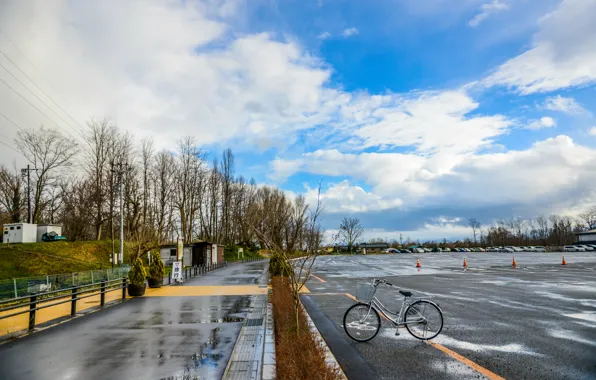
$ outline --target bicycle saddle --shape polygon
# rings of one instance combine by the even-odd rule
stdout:
[[[399,293],[400,293],[406,297],[408,297],[412,296],[412,292],[404,291],[399,291]]]

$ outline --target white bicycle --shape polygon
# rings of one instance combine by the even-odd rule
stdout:
[[[396,335],[399,335],[399,327],[405,326],[409,333],[416,338],[422,340],[430,340],[437,336],[443,328],[443,315],[438,305],[429,300],[418,298],[412,298],[412,292],[398,291],[404,296],[404,300],[398,312],[394,314],[386,308],[375,295],[378,285],[383,284],[393,287],[388,281],[380,279],[374,279],[372,283],[364,284],[358,284],[358,302],[349,308],[344,315],[343,324],[345,330],[349,337],[359,342],[365,342],[374,338],[380,330],[381,324],[379,312],[396,326]]]

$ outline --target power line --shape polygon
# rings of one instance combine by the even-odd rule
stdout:
[[[74,128],[65,120],[42,99],[30,89],[17,77],[8,69],[1,63],[0,62],[0,67],[1,67],[6,71],[16,80],[28,91],[37,99],[41,102],[57,116],[76,133],[81,131],[79,131]],[[0,53],[4,54],[1,51],[0,52]],[[33,81],[34,85],[36,84]]]
[[[17,64],[4,52],[0,48],[0,53],[20,71],[32,84],[48,98],[50,99],[52,103],[56,106],[63,112],[73,121],[80,127],[84,130],[84,127],[75,119],[63,108],[48,94],[33,80],[20,68],[18,64]],[[24,57],[27,58],[23,53],[19,50]],[[17,46],[13,44],[15,47]]]
[[[18,95],[24,100],[32,107],[58,127],[60,127],[60,125],[58,124],[52,119],[42,111],[29,100],[11,86],[5,81],[1,78],[0,79],[1,83],[2,82],[10,89]],[[76,140],[76,138],[71,134],[67,131],[65,130],[66,133],[74,139]]]
[[[1,112],[0,111],[0,116],[4,117],[7,120],[13,125],[22,131],[25,132],[25,129],[20,126],[10,119],[5,115]]]

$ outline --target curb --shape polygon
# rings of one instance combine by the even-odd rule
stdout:
[[[267,312],[265,326],[265,340],[262,365],[261,378],[263,380],[276,380],[276,364],[275,339],[273,309],[272,303],[270,301],[272,289],[268,289],[268,293]]]
[[[314,336],[316,341],[325,351],[325,363],[332,368],[336,369],[339,373],[339,378],[343,380],[347,380],[347,378],[341,367],[317,328],[306,309],[300,301],[300,306],[305,315],[306,316],[310,331]]]

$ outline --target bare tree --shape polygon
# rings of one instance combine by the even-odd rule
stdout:
[[[596,229],[596,206],[593,206],[590,208],[585,212],[579,215],[580,218],[584,221],[587,226],[588,230],[595,229]]]
[[[290,289],[293,297],[297,331],[299,332],[299,324],[300,292],[309,278],[323,241],[323,234],[320,224],[320,220],[323,207],[321,196],[321,186],[319,185],[317,202],[314,208],[310,211],[303,197],[296,198],[293,202],[289,201],[281,190],[266,187],[258,190],[258,202],[253,207],[257,217],[253,219],[253,228],[263,246],[271,252],[273,262],[280,266],[281,274],[288,277]]]
[[[153,171],[154,183],[154,208],[155,220],[157,229],[156,234],[158,242],[160,243],[165,239],[164,235],[167,230],[167,226],[169,218],[169,207],[174,189],[175,161],[173,155],[166,151],[162,151],[156,154]]]
[[[32,223],[39,223],[42,209],[42,198],[48,186],[57,184],[57,180],[60,175],[62,170],[72,166],[72,159],[77,152],[77,145],[76,141],[65,138],[59,131],[52,129],[46,129],[43,126],[36,130],[19,131],[15,140],[16,145],[21,152],[33,165],[36,170],[34,174],[35,181]]]
[[[14,172],[9,171],[5,166],[1,165],[0,168],[0,207],[1,205],[0,213],[6,213],[10,221],[14,223],[20,222],[23,209],[25,203],[24,184],[21,176],[18,172],[15,164]]]
[[[349,252],[351,253],[354,245],[363,234],[364,230],[360,223],[359,219],[354,217],[344,217],[341,222],[339,229],[339,234],[341,238],[345,241],[348,247]]]
[[[103,118],[98,120],[93,119],[87,123],[88,129],[85,139],[87,146],[85,150],[85,154],[86,158],[84,166],[91,184],[91,194],[93,207],[95,235],[96,240],[101,240],[103,227],[108,217],[105,207],[106,199],[108,196],[108,179],[110,167],[109,157],[110,151],[113,147],[117,133],[117,128],[112,124],[108,118]]]
[[[472,229],[473,230],[473,234],[474,244],[478,243],[477,242],[477,233],[481,226],[481,224],[478,220],[474,218],[470,218],[469,221],[469,225]]]

